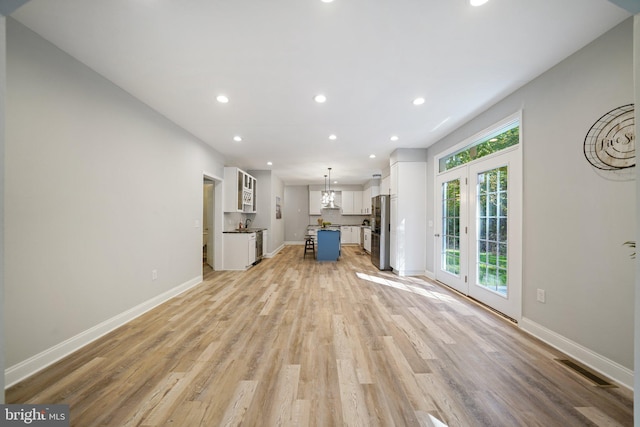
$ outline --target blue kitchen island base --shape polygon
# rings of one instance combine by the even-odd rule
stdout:
[[[317,261],[337,261],[340,255],[340,230],[325,230],[319,229],[317,232]]]

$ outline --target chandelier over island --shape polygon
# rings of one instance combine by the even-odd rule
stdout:
[[[331,169],[333,168],[328,168],[328,175],[323,175],[325,178],[325,189],[322,193],[322,207],[329,209],[335,209],[339,208],[335,203],[335,192],[331,190],[330,185],[331,187]],[[327,176],[328,176],[328,189],[327,186]]]

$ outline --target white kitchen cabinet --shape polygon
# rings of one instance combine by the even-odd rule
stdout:
[[[372,203],[371,199],[379,194],[379,186],[371,186],[362,192],[362,206],[361,213],[364,215],[372,215]]]
[[[383,178],[379,189],[379,194],[391,194],[390,176],[385,176],[387,177]]]
[[[342,214],[345,215],[352,215],[353,213],[353,200],[354,192],[352,191],[342,191],[341,194],[342,199],[341,200],[341,204]]]
[[[256,240],[256,234],[254,233],[247,233],[250,234],[250,235],[247,242],[247,267],[255,263],[257,256],[256,251],[257,253]]]
[[[360,244],[360,226],[341,226],[341,244]]]
[[[390,168],[389,187],[390,195],[395,197],[398,193],[398,163],[394,163]]]
[[[361,227],[359,226],[352,226],[352,240],[354,244],[360,245],[361,243]]]
[[[256,232],[252,233],[223,233],[223,266],[225,270],[245,270],[251,266],[256,260]]]
[[[426,235],[427,231],[425,218],[427,214],[426,187],[426,162],[418,161],[401,161],[391,165],[391,196],[390,217],[391,221],[390,246],[390,265],[396,273],[402,276],[420,275],[425,274],[426,266]]]
[[[256,213],[256,193],[257,179],[237,167],[224,167],[224,193],[223,204],[224,212],[233,212]]]
[[[364,228],[363,239],[363,246],[364,250],[370,253],[371,251],[371,229],[367,227]]]
[[[322,206],[321,201],[322,195],[321,191],[311,190],[309,192],[309,215],[321,215],[321,208]]]
[[[367,215],[371,213],[371,189],[370,187],[365,189],[362,193],[361,209],[361,213]]]
[[[353,213],[356,215],[361,215],[362,213],[363,208],[362,199],[362,191],[354,191],[353,209]]]
[[[343,190],[341,194],[342,198],[341,205],[343,215],[362,215],[362,191]]]

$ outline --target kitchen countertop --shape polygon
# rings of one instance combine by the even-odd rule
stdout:
[[[241,228],[243,229],[238,229],[223,231],[223,233],[250,233],[267,230],[266,228]]]
[[[340,224],[332,223],[332,224],[325,227],[320,226],[311,224],[307,226],[307,228],[320,229],[324,228],[337,227],[347,226],[348,227],[371,227],[360,224]]]

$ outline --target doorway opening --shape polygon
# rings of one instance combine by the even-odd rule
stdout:
[[[202,223],[203,237],[202,241],[203,269],[203,274],[214,269],[214,258],[215,248],[213,242],[213,234],[215,229],[214,224],[214,219],[215,182],[212,180],[205,177],[203,184],[203,214]]]
[[[213,175],[203,173],[202,195],[202,236],[200,258],[202,265],[203,276],[210,271],[223,269],[222,262],[222,235],[224,218],[222,210],[223,180]]]

